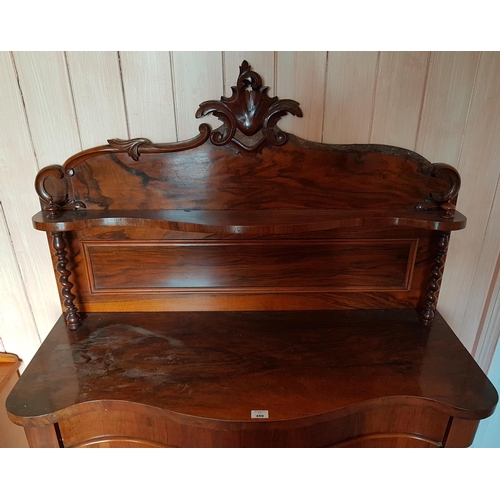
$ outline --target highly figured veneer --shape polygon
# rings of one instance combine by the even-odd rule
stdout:
[[[9,397],[7,406],[11,420],[25,427],[31,446],[65,447],[164,446],[390,446],[433,447],[470,446],[479,420],[491,415],[498,400],[495,389],[436,309],[451,232],[465,228],[466,218],[455,209],[460,183],[458,172],[449,165],[431,163],[413,151],[384,145],[328,145],[309,142],[279,130],[277,123],[284,114],[303,116],[298,102],[270,97],[258,74],[244,61],[231,96],[202,103],[196,116],[216,115],[223,123],[216,131],[202,123],[198,137],[175,144],[155,144],[147,139],[110,140],[107,145],[77,153],[62,165],[43,168],[34,181],[43,209],[32,218],[35,228],[48,234],[64,312]]]

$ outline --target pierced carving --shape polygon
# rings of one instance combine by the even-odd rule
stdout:
[[[107,141],[109,145],[118,150],[127,152],[128,155],[136,161],[138,161],[140,156],[139,147],[143,145],[150,145],[153,143],[149,139],[143,138],[138,138],[134,139],[127,140],[115,139],[110,139]]]
[[[455,204],[452,202],[455,202],[459,192],[461,183],[460,175],[456,169],[449,165],[442,163],[436,163],[432,165],[431,176],[441,178],[448,180],[450,184],[449,190],[440,193],[432,192],[429,194],[430,198],[419,203],[415,206],[416,210],[422,211],[435,210],[439,209],[444,210],[440,217],[447,218],[454,218]]]
[[[80,201],[69,200],[68,189],[68,185],[62,167],[58,165],[54,165],[43,168],[37,175],[35,181],[35,189],[43,205],[43,210],[48,211],[48,217],[52,219],[56,218],[60,215],[62,210],[74,210],[84,208],[86,208],[85,204]],[[53,176],[58,180],[64,180],[64,193],[57,195],[50,194],[45,187],[45,181],[49,176]]]
[[[268,87],[262,86],[262,80],[259,74],[251,70],[247,61],[243,61],[240,70],[237,85],[232,87],[232,94],[230,98],[222,96],[219,101],[212,100],[201,103],[196,113],[198,119],[211,113],[223,122],[223,126],[213,131],[210,137],[211,142],[215,145],[220,146],[230,144],[236,147],[239,152],[261,152],[264,147],[285,145],[288,135],[277,127],[277,122],[288,113],[299,117],[303,116],[298,102],[289,99],[279,100],[277,96],[271,98],[268,94]],[[260,132],[262,137],[258,140],[248,141],[244,138],[254,136]],[[235,137],[239,130],[239,137]]]
[[[442,232],[438,241],[434,263],[431,271],[431,275],[427,292],[426,299],[421,315],[421,319],[424,325],[431,326],[435,316],[437,302],[440,289],[449,242],[450,232]]]
[[[57,260],[57,264],[56,268],[60,275],[59,281],[62,286],[61,293],[64,298],[64,305],[66,308],[66,319],[67,327],[71,330],[75,330],[79,328],[81,324],[81,319],[77,308],[74,303],[76,297],[71,291],[74,285],[69,279],[71,275],[71,271],[68,270],[67,265],[69,263],[69,259],[67,258],[66,243],[63,232],[52,232],[53,240],[53,246]]]

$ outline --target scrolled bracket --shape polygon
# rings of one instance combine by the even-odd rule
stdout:
[[[455,204],[460,188],[461,182],[460,176],[457,170],[448,164],[440,163],[436,163],[432,165],[431,176],[433,177],[445,179],[449,182],[450,186],[445,192],[433,192],[429,193],[430,199],[419,203],[415,207],[415,209],[421,211],[435,210],[442,209],[441,217],[449,219],[454,218]]]
[[[73,210],[86,208],[85,204],[80,201],[69,200],[68,185],[66,178],[61,166],[57,165],[51,165],[40,170],[37,175],[35,181],[35,189],[42,203],[44,211],[48,212],[48,218],[54,219],[60,216],[62,210]],[[60,195],[54,195],[48,192],[45,185],[45,182],[50,175],[64,182],[64,194]]]
[[[279,129],[276,125],[281,118],[289,113],[295,116],[302,117],[303,115],[298,102],[288,99],[282,100],[268,95],[268,87],[262,86],[262,78],[256,72],[252,71],[247,61],[243,61],[240,70],[237,85],[232,87],[232,94],[230,98],[222,96],[219,101],[206,101],[200,104],[195,116],[199,118],[212,114],[224,124],[211,133],[210,140],[215,146],[234,145],[239,153],[261,153],[264,147],[284,145],[287,141],[287,134]],[[241,135],[254,139],[246,140],[242,137],[236,138],[237,131]],[[260,131],[262,136],[258,141],[255,137]]]

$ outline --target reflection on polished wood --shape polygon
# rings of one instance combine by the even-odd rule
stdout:
[[[335,443],[356,444],[353,440],[403,439],[444,446],[453,419],[467,419],[472,427],[492,412],[497,398],[494,388],[439,314],[431,329],[420,324],[414,310],[376,310],[371,311],[322,311],[308,316],[299,311],[269,312],[124,313],[87,314],[78,333],[67,332],[62,317],[41,348],[36,359],[27,369],[8,403],[12,418],[21,423],[37,426],[58,423],[65,446],[84,445],[89,439],[119,436],[174,446],[327,446]],[[251,410],[268,409],[269,419],[256,421],[251,419]],[[46,366],[58,367],[48,372]]]
[[[437,306],[450,232],[465,228],[466,217],[455,210],[461,177],[452,166],[430,162],[413,151],[386,145],[330,145],[309,142],[281,131],[276,124],[284,113],[302,116],[297,102],[266,96],[259,76],[245,62],[232,97],[203,103],[197,115],[215,113],[224,124],[214,132],[205,124],[196,138],[176,144],[155,144],[144,138],[108,141],[108,145],[77,153],[63,165],[43,168],[34,182],[43,207],[33,218],[33,227],[53,235],[53,261],[64,313],[9,396],[7,406],[11,420],[25,427],[30,446],[65,447],[244,446],[259,447],[362,446],[433,447],[470,446],[479,420],[490,416],[497,402],[496,390],[439,314]]]

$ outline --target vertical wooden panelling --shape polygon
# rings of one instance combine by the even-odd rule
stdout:
[[[365,143],[369,142],[372,118],[375,86],[379,56],[379,52],[328,52],[328,64],[323,138],[323,142],[336,144]]]
[[[9,233],[2,208],[0,203],[0,325],[0,332],[2,348],[23,358],[23,367],[29,362],[40,345],[37,329],[29,304],[10,239]]]
[[[380,143],[413,149],[415,144],[424,92],[429,55],[427,52],[382,52],[380,56],[379,67],[376,89],[372,131],[370,141],[372,143]]]
[[[416,146],[416,151],[433,161],[448,163],[458,168],[461,150],[480,53],[466,52],[437,52],[431,54],[426,91]],[[460,248],[462,240],[469,240],[472,235],[467,229],[454,235],[451,239],[439,308],[464,341],[470,346],[472,333],[460,329],[461,320],[454,315],[455,303],[458,297],[447,285],[464,264]],[[458,208],[465,194],[461,193]],[[467,304],[463,303],[461,307],[465,308]]]
[[[14,52],[14,58],[19,76],[19,81],[26,108],[27,117],[39,166],[43,167],[52,164],[60,164],[82,147],[80,141],[72,96],[64,53],[60,52]]]
[[[493,276],[488,296],[480,323],[479,334],[476,339],[472,352],[478,363],[486,373],[489,368],[496,348],[500,345],[499,341],[500,331],[500,250],[495,270]]]
[[[499,83],[500,67],[500,53],[484,52],[481,56],[460,159],[458,167],[462,178],[462,187],[459,198],[458,207],[468,218],[467,228],[454,235],[454,241],[449,254],[449,260],[454,260],[453,273],[448,273],[443,283],[440,309],[456,330],[459,336],[468,349],[472,348],[498,254],[500,223],[497,209],[492,213],[500,174],[500,87]]]
[[[115,138],[126,139],[128,135],[118,56],[116,52],[67,52],[67,58],[71,83],[73,90],[76,111],[83,148],[95,147],[106,143],[107,139]]]
[[[33,184],[38,168],[28,128],[23,104],[10,54],[6,52],[0,52],[0,80],[1,84],[0,105],[0,198],[26,291],[29,300],[18,313],[22,315],[31,315],[30,306],[38,327],[38,333],[42,338],[47,335],[61,311],[49,254],[45,234],[34,230],[31,223],[31,216],[40,210],[38,199],[34,191]],[[37,335],[37,332],[25,332],[27,336]],[[26,357],[24,353],[19,352],[18,355]]]
[[[144,137],[156,142],[173,142],[177,141],[172,85],[172,76],[169,52],[121,52],[120,57],[126,106],[130,133],[131,137]]]
[[[420,126],[416,144],[416,151],[435,162],[445,162],[457,167],[477,68],[480,53],[468,52],[436,52],[431,54],[426,90]]]
[[[500,156],[500,146],[497,159],[494,166],[498,180],[488,221],[484,231],[484,237],[479,250],[479,256],[476,260],[477,265],[465,309],[464,319],[460,326],[471,338],[471,342],[476,341],[472,350],[475,355],[479,343],[480,347],[483,343],[494,346],[498,338],[499,331],[492,331],[487,329],[488,325],[485,321],[489,316],[490,321],[496,321],[489,309],[494,309],[496,299],[500,291],[499,275],[500,243],[500,164],[498,160]],[[486,358],[485,362],[490,363],[482,346],[480,350]],[[500,125],[497,130],[500,134]]]
[[[198,120],[194,117],[199,106],[203,101],[217,99],[223,94],[222,52],[173,52],[174,92],[179,140],[185,140],[195,136],[199,133],[198,128],[201,123],[209,123],[214,128],[220,127],[221,122],[211,115]]]
[[[322,136],[326,70],[327,52],[277,52],[277,80],[276,87],[278,96],[283,99],[292,99],[299,102],[304,115],[303,119],[288,115],[279,121],[279,128],[309,140],[321,142]]]
[[[250,64],[251,68],[259,73],[263,80],[263,84],[269,88],[268,95],[275,96],[275,77],[274,52],[269,51],[265,52],[240,51],[238,52],[224,52],[224,96],[231,96],[231,86],[235,86],[238,78],[240,65],[245,60]]]

